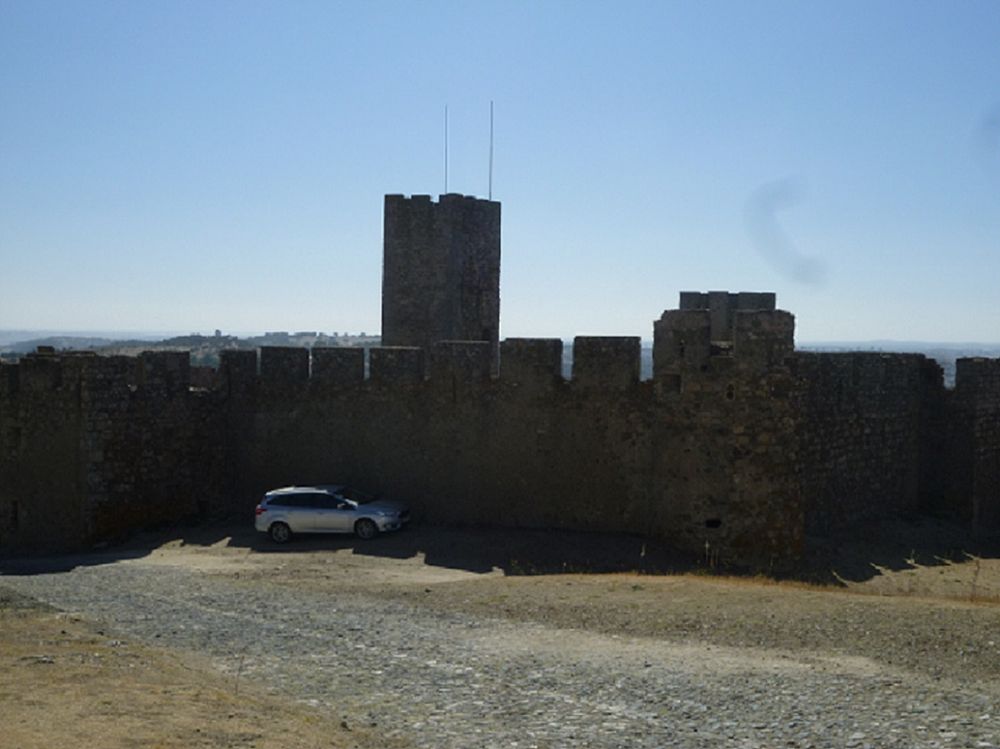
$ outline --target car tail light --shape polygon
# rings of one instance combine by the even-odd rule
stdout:
[[[257,505],[255,509],[255,516],[258,516],[266,512],[267,508],[262,505]]]

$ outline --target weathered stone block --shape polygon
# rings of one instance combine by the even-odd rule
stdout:
[[[301,347],[276,347],[266,346],[260,348],[260,377],[262,383],[270,385],[305,383],[309,377],[309,350]]]
[[[780,365],[794,352],[794,316],[786,311],[776,310],[772,311],[737,311],[734,316],[733,337],[733,355],[744,366],[754,365],[761,367]]]
[[[364,349],[351,347],[317,347],[312,349],[312,360],[311,379],[315,384],[339,387],[354,385],[364,381]]]
[[[441,383],[466,383],[481,382],[489,379],[491,374],[492,344],[487,341],[439,341],[432,346],[429,368],[429,376],[432,382]]]
[[[545,390],[549,389],[562,380],[562,366],[563,344],[562,339],[551,339],[507,338],[501,344],[500,378],[503,383],[520,387]]]
[[[190,385],[190,356],[188,351],[145,351],[139,355],[137,374],[138,386],[171,392],[186,391]]]
[[[572,379],[574,384],[584,387],[626,388],[638,384],[640,371],[641,342],[640,337],[579,336],[574,339]]]
[[[61,359],[50,356],[29,355],[20,360],[20,387],[25,392],[41,392],[57,389],[62,384],[63,368]]]
[[[696,309],[664,311],[660,319],[654,323],[653,371],[654,381],[662,381],[666,378],[672,379],[691,370],[697,371],[706,366],[711,352],[711,331],[709,314],[707,310]]]
[[[422,383],[425,378],[425,372],[424,349],[417,347],[398,347],[376,347],[369,349],[369,370],[371,382],[382,384],[415,384]]]
[[[257,381],[258,359],[258,353],[254,350],[225,350],[220,353],[220,376],[223,389],[228,392],[243,390],[253,386]]]
[[[0,362],[0,398],[11,397],[18,392],[19,384],[19,377],[20,367],[17,363],[9,364],[11,363]]]
[[[776,310],[776,294],[773,292],[739,292],[734,296],[736,297],[735,306],[735,310],[752,311],[759,310],[768,311]]]

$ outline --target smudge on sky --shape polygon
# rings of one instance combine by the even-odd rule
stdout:
[[[1000,103],[991,109],[983,118],[975,131],[974,144],[976,155],[987,167],[992,168],[1000,159]]]
[[[818,286],[825,284],[827,275],[826,267],[821,259],[805,255],[799,252],[780,224],[777,217],[778,211],[794,206],[802,200],[804,190],[797,180],[786,178],[762,185],[752,192],[745,205],[745,224],[753,245],[762,257],[776,272],[797,283]]]

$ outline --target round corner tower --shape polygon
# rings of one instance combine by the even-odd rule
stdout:
[[[495,368],[498,357],[499,325],[500,225],[500,202],[447,193],[434,202],[427,195],[389,195],[385,196],[382,310],[382,346],[419,346],[428,349],[436,342],[446,340],[489,341]]]

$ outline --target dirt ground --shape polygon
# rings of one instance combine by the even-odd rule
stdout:
[[[243,526],[219,525],[145,536],[98,556],[0,564],[5,573],[25,574],[33,563],[52,567],[102,563],[177,565],[246,582],[260,580],[339,591],[363,588],[428,607],[573,628],[745,648],[814,652],[821,657],[863,657],[936,676],[1000,682],[1000,554],[993,545],[968,540],[958,529],[937,523],[896,523],[861,538],[821,540],[799,572],[781,580],[755,575],[724,575],[636,538],[557,533],[415,528],[366,543],[343,537],[304,538],[279,548]],[[101,625],[5,592],[0,576],[0,702],[5,747],[24,749],[71,745],[114,747],[385,747],[385,742],[311,708],[269,695],[250,680],[221,675],[195,655],[114,639]]]
[[[221,676],[198,657],[111,638],[98,624],[0,592],[0,710],[4,749],[48,749],[71,746],[131,749],[214,748],[256,747],[260,749],[373,746],[371,738],[305,706],[266,695],[254,684]]]

